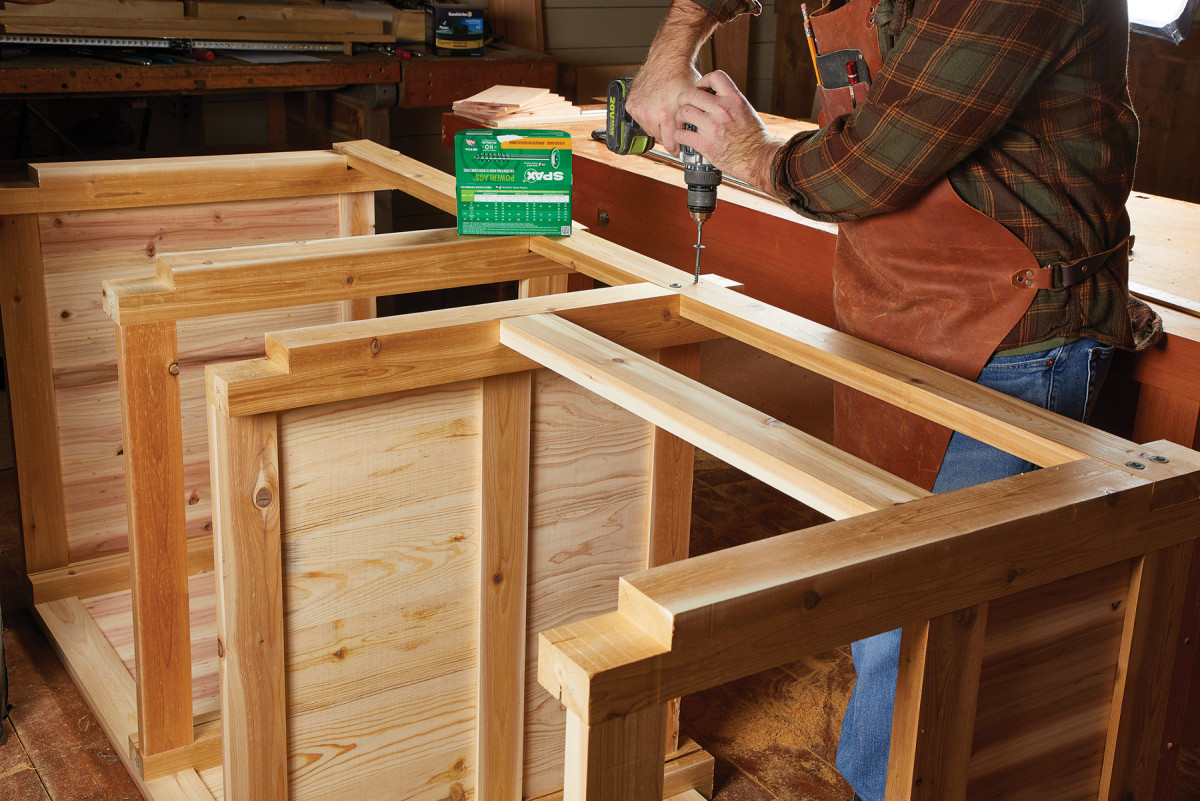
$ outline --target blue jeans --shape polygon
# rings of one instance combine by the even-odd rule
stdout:
[[[863,801],[880,801],[884,798],[900,649],[901,632],[899,628],[851,644],[857,680],[843,721],[837,755],[837,767]],[[1027,355],[992,358],[981,372],[978,383],[1073,419],[1085,421],[1109,367],[1113,349],[1090,339],[1082,339],[1051,350]],[[1036,469],[1031,463],[954,432],[932,491],[942,493]]]

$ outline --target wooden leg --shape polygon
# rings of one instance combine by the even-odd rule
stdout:
[[[175,322],[116,327],[126,477],[137,692],[139,742],[143,755],[152,755],[192,744],[193,738],[192,679],[183,449]]]
[[[480,536],[481,585],[478,702],[477,797],[502,801],[519,801],[522,797],[526,619],[531,378],[527,371],[484,379],[482,394],[482,436],[483,440],[482,513]]]
[[[649,540],[647,548],[647,568],[687,559],[690,540],[692,492],[695,446],[659,427],[655,427],[651,446]],[[699,379],[701,351],[699,343],[660,350],[657,359],[659,363],[693,379]],[[680,698],[669,702],[666,747],[668,753],[675,751],[679,743]]]
[[[5,348],[9,355],[8,372],[14,439],[19,478],[22,526],[27,570],[30,574],[67,566],[69,558],[52,365],[47,306],[37,214],[0,216],[0,253],[4,254],[5,265],[0,271],[0,318],[3,322]]]
[[[1143,556],[1135,567],[1127,602],[1121,648],[1098,797],[1104,801],[1132,798],[1139,799],[1152,797],[1171,683],[1171,674],[1194,546],[1194,540]]]
[[[568,711],[565,763],[564,801],[662,801],[664,786],[664,752],[662,746],[666,733],[667,704],[659,704],[590,726]]]
[[[214,498],[213,510],[216,550],[219,673],[223,730],[224,785],[226,798],[284,801],[287,797],[287,764],[282,583],[277,425],[273,414],[229,418],[209,404],[210,460]]]
[[[987,615],[987,603],[945,615],[904,629],[889,761],[886,797],[889,801],[916,799],[954,801],[966,797],[968,763],[970,758]]]

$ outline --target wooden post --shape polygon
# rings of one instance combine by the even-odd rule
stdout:
[[[662,801],[664,784],[663,745],[666,734],[667,704],[655,704],[623,716],[612,718],[590,726],[583,722],[574,712],[568,711],[565,758],[564,801]]]
[[[518,297],[522,298],[535,297],[568,292],[568,274],[543,276],[519,280],[518,288]]]
[[[929,800],[934,801],[961,801],[967,794],[967,768],[971,753],[988,606],[987,602],[904,628],[888,769],[887,801]]]
[[[1122,801],[1126,799],[1148,799],[1152,797],[1175,657],[1175,643],[1184,609],[1183,593],[1188,581],[1195,540],[1152,552],[1137,560],[1130,586],[1114,693],[1098,797],[1102,801]]]
[[[0,271],[0,314],[2,318],[7,351],[25,353],[25,366],[18,370],[9,365],[10,398],[17,463],[21,465],[19,490],[27,572],[34,573],[66,566],[70,558],[64,506],[63,483],[52,372],[53,367],[37,214],[0,216],[0,253],[4,253],[5,266]]]
[[[239,418],[226,416],[210,403],[209,414],[211,479],[216,501],[213,511],[216,551],[218,648],[223,734],[224,784],[226,798],[283,801],[288,797],[282,582],[277,423],[273,413]]]
[[[651,445],[649,535],[646,566],[653,567],[687,558],[690,544],[692,494],[695,445],[655,425]],[[693,380],[699,380],[701,347],[698,343],[659,350],[657,362]],[[679,746],[679,730],[680,698],[669,702],[666,742],[666,753],[674,752]]]
[[[531,385],[529,371],[489,377],[482,382],[482,510],[480,532],[481,589],[479,627],[478,736],[476,797],[504,801],[520,801],[522,794],[524,721],[526,614]]]
[[[173,322],[116,327],[129,533],[139,739],[142,755],[152,755],[193,743],[192,676],[182,438],[176,329]]]
[[[342,237],[371,235],[375,233],[375,193],[371,192],[357,192],[339,194],[339,232]],[[357,298],[343,302],[343,314],[346,320],[368,319],[376,317],[376,298]]]

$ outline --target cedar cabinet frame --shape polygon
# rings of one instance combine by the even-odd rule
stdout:
[[[460,237],[451,229],[169,254],[158,257],[156,277],[104,282],[104,307],[116,325],[129,507],[130,554],[138,726],[129,743],[129,755],[143,781],[174,775],[182,766],[201,770],[221,763],[220,723],[209,716],[192,717],[187,576],[212,565],[212,542],[206,538],[187,540],[183,515],[184,496],[176,324],[179,320],[340,300],[359,318],[370,316],[373,297],[518,279],[522,298],[563,292],[574,267],[531,251],[530,237]],[[657,432],[654,450],[658,475],[672,474],[672,481],[660,481],[655,492],[656,518],[671,520],[654,528],[676,533],[657,537],[647,563],[658,564],[685,556],[692,449],[664,432]],[[693,376],[698,370],[698,351],[691,345],[663,350],[662,360]],[[510,775],[494,780],[485,775],[481,788],[496,780],[493,790],[502,798],[510,794],[503,787],[520,783]],[[105,590],[120,589],[123,583],[119,564],[105,583]],[[518,748],[520,737],[506,732],[489,740]],[[668,743],[678,745],[677,708],[672,716]],[[163,504],[162,498],[179,498],[175,504]],[[348,214],[357,220],[364,206]],[[412,170],[419,175],[422,166],[413,162]],[[439,198],[418,190],[428,201]]]
[[[745,297],[710,280],[692,284],[684,274],[578,231],[569,239],[530,238],[529,249],[613,284],[649,282],[569,295],[285,333],[267,338],[267,359],[209,367],[207,378],[218,507],[217,534],[224,608],[220,615],[227,790],[280,799],[287,797],[280,603],[279,538],[273,415],[284,409],[481,379],[496,408],[515,408],[511,376],[542,365],[834,518],[826,525],[632,575],[621,582],[618,611],[546,632],[541,641],[538,678],[569,710],[565,799],[658,801],[663,796],[663,742],[670,699],[897,626],[905,628],[888,798],[964,798],[974,777],[970,737],[987,704],[977,706],[991,623],[1005,616],[1018,632],[1043,619],[1059,620],[1061,584],[1108,570],[1122,588],[1119,651],[1105,696],[1096,775],[1080,779],[1101,798],[1150,797],[1167,703],[1174,638],[1178,633],[1200,511],[1200,454],[1167,442],[1138,446]],[[711,390],[641,354],[701,338],[698,327],[729,336],[1022,457],[1047,469],[935,497]],[[448,180],[373,144],[352,143],[338,147],[355,167],[404,189],[416,182],[445,199]],[[1024,784],[1051,779],[1035,772],[1020,776]],[[1014,759],[1026,758],[1040,746],[1032,741]],[[1021,720],[1008,735],[1022,738]]]
[[[528,237],[458,237],[454,230],[436,230],[160,255],[157,277],[104,282],[105,309],[116,325],[127,479],[139,727],[129,748],[145,779],[155,778],[172,769],[185,755],[177,749],[196,750],[194,730],[211,737],[216,730],[206,721],[193,721],[187,580],[197,567],[212,566],[212,539],[186,537],[183,451],[178,373],[177,321],[222,314],[282,308],[318,302],[345,302],[352,320],[372,317],[374,297],[511,280],[519,280],[521,297],[565,292],[568,269],[528,251]],[[191,760],[196,767],[211,767],[219,753],[211,743],[197,747],[204,754]]]

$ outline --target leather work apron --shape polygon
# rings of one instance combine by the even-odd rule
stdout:
[[[1054,270],[1043,268],[1026,245],[1002,225],[962,201],[944,176],[905,209],[839,224],[833,267],[835,312],[839,330],[974,381],[995,350],[1029,308],[1039,288],[1052,288]],[[839,384],[835,391],[834,445],[926,489],[932,488],[953,431]],[[857,84],[842,83],[821,87],[822,105],[834,114],[851,104],[849,92],[862,90],[862,99],[882,65],[872,0],[853,0],[839,9],[819,11],[810,16],[819,53],[836,55],[844,76],[849,57],[860,50],[870,73]],[[1079,269],[1061,271],[1075,284],[1099,270],[1110,255],[1125,247],[1124,239],[1116,249],[1081,261]]]

